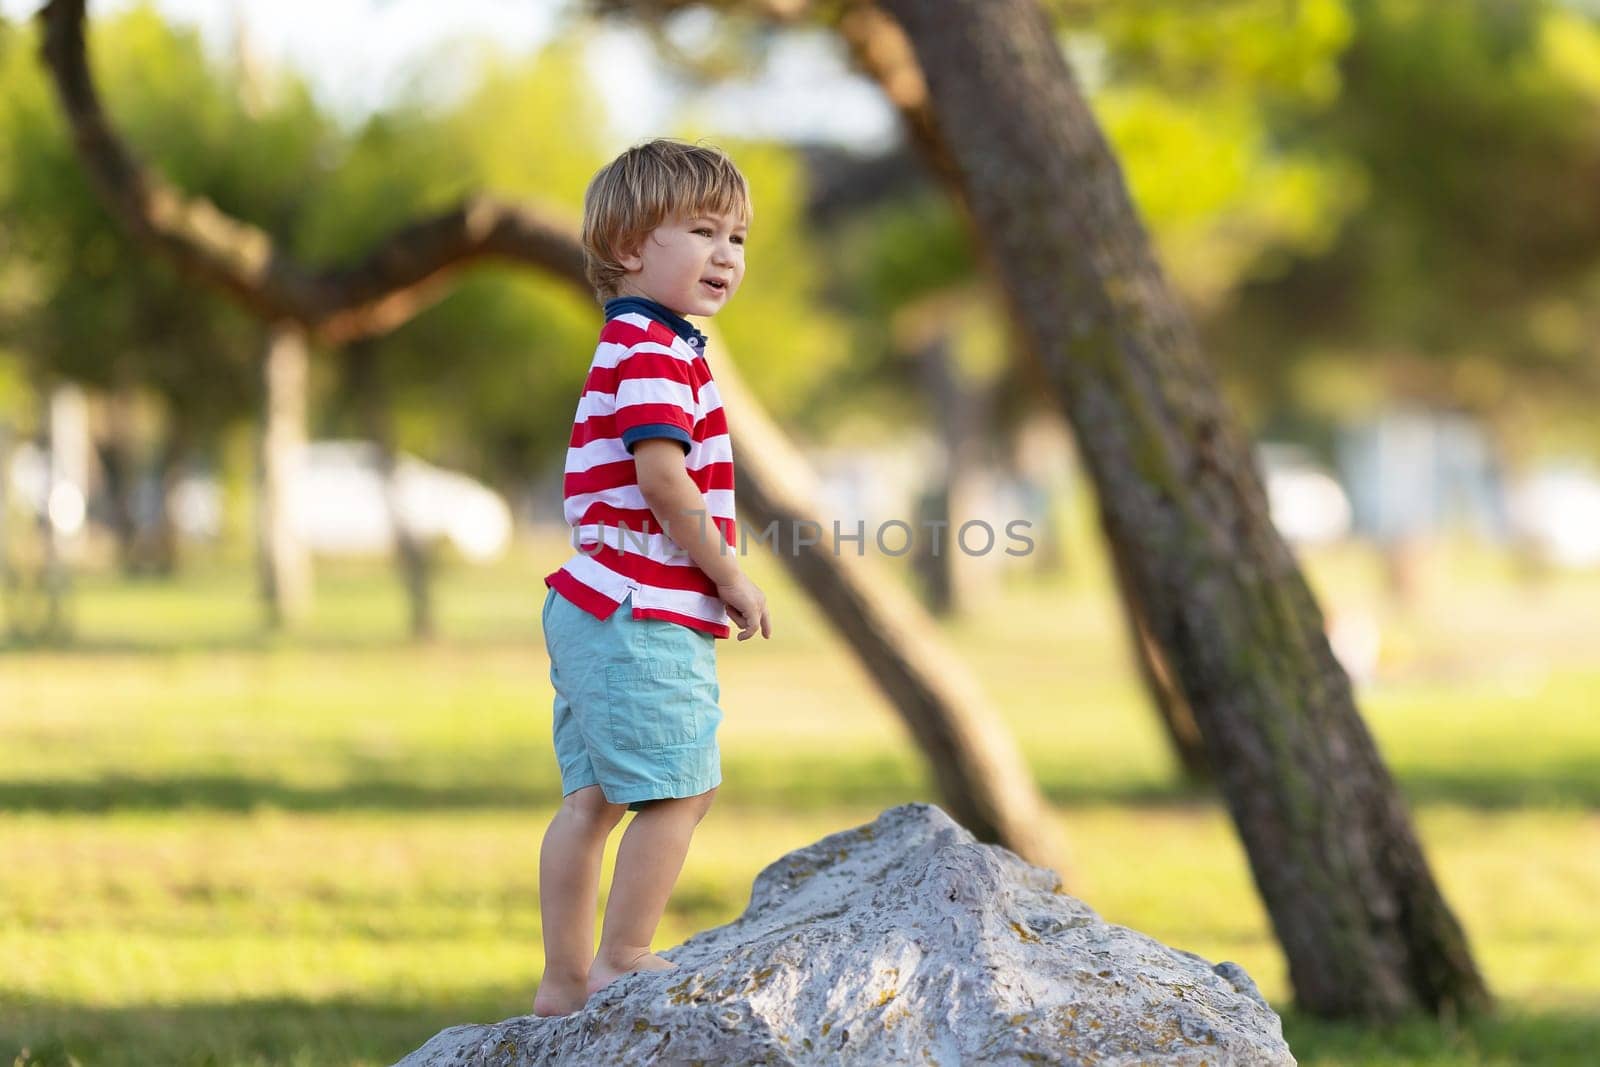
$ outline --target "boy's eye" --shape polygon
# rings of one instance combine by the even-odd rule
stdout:
[[[741,235],[734,235],[732,239],[735,243],[742,245],[745,243],[745,237]]]

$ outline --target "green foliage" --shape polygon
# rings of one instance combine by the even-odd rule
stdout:
[[[1204,314],[1224,303],[1235,288],[1290,254],[1313,255],[1329,246],[1340,222],[1358,202],[1361,184],[1353,170],[1336,159],[1305,151],[1287,151],[1274,144],[1258,104],[1238,96],[1209,100],[1201,107],[1147,83],[1105,88],[1094,104],[1125,168],[1132,195],[1155,238],[1164,269],[1193,307]]]
[[[1232,0],[1202,5],[1145,0],[1136,3],[1060,4],[1061,19],[1096,112],[1125,172],[1133,198],[1154,238],[1166,272],[1201,314],[1222,305],[1236,288],[1288,254],[1314,254],[1327,246],[1339,222],[1350,212],[1359,189],[1348,166],[1336,156],[1276,135],[1279,117],[1313,115],[1329,107],[1339,93],[1338,60],[1351,35],[1351,23],[1342,0]]]
[[[0,141],[13,149],[0,159],[0,211],[12,248],[0,306],[0,333],[41,378],[65,377],[100,386],[139,385],[157,392],[194,437],[208,438],[252,407],[257,390],[254,366],[260,331],[249,319],[138,246],[103,210],[75,156],[36,51],[36,28],[29,26],[0,56]],[[181,186],[249,219],[271,222],[291,217],[309,184],[306,175],[328,133],[302,86],[289,80],[248,115],[234,86],[206,61],[196,35],[171,29],[146,5],[91,25],[91,45],[107,109],[142,155]]]
[[[952,288],[969,284],[976,265],[959,217],[945,195],[921,192],[879,207],[842,237],[851,264],[849,290],[860,294],[849,302],[859,311],[883,313]],[[840,298],[849,298],[850,292],[839,292]]]
[[[1322,254],[1361,198],[1360,173],[1334,152],[1278,135],[1281,116],[1313,116],[1331,107],[1340,86],[1338,60],[1353,30],[1342,0],[1230,0],[1198,6],[1161,0],[1121,3],[1059,1],[1049,4],[1076,72],[1111,144],[1167,273],[1190,306],[1203,317],[1229,307],[1242,285],[1277,271],[1291,257]],[[830,295],[850,311],[854,335],[852,369],[827,401],[834,410],[853,403],[879,414],[905,411],[907,366],[895,359],[894,321],[926,301],[961,319],[979,272],[964,224],[941,190],[916,189],[847,221],[834,237],[840,266]],[[1010,381],[1005,404],[1014,405],[1035,392],[1032,382]],[[997,339],[992,359],[1003,359],[1004,331],[990,322],[977,331]],[[978,291],[994,309],[1000,302]]]
[[[1549,2],[1351,3],[1355,31],[1341,61],[1342,89],[1332,106],[1315,115],[1280,116],[1277,134],[1342,160],[1359,178],[1360,198],[1325,251],[1287,261],[1219,322],[1229,336],[1288,358],[1338,366],[1354,376],[1379,372],[1379,389],[1434,403],[1456,404],[1542,433],[1565,417],[1594,425],[1590,413],[1573,400],[1600,385],[1600,351],[1593,342],[1593,310],[1600,295],[1600,202],[1592,194],[1600,167],[1600,26],[1574,10]],[[1341,412],[1327,397],[1267,393],[1264,404],[1299,403],[1330,417]],[[1331,366],[1315,374],[1337,377]]]
[[[402,100],[364,123],[348,140],[318,195],[299,221],[299,247],[315,262],[347,260],[408,221],[453,206],[464,195],[482,191],[510,201],[521,197],[569,214],[575,231],[585,184],[603,160],[600,142],[605,130],[569,47],[549,49],[523,65],[486,53],[481,77],[462,100],[442,108],[420,97]],[[521,476],[563,457],[575,400],[593,350],[600,317],[593,301],[526,268],[491,264],[455,278],[445,299],[379,341],[381,383],[394,404],[401,446],[501,478]]]
[[[963,294],[973,290],[977,277],[969,236],[950,199],[940,191],[920,186],[844,219],[828,235],[830,269],[824,282],[827,303],[843,312],[850,327],[844,365],[817,392],[807,421],[826,434],[847,425],[854,440],[871,440],[876,434],[893,435],[903,426],[927,415],[921,389],[906,389],[907,380],[915,380],[916,372],[901,323],[917,317],[919,306],[939,305],[945,327],[954,328]]]
[[[480,187],[512,197],[526,196],[570,210],[576,219],[581,210],[583,192],[594,172],[609,158],[605,114],[581,62],[587,37],[576,29],[523,65],[486,56],[474,92],[444,120]]]
[[[530,60],[511,60],[487,44],[473,55],[473,82],[441,104],[425,83],[354,130],[343,130],[321,113],[301,79],[282,72],[251,80],[208,59],[193,33],[169,27],[148,5],[92,23],[92,52],[103,97],[132,149],[180,188],[264,229],[303,264],[347,263],[399,227],[480,191],[567,212],[576,230],[584,187],[611,151],[601,106],[582,67],[582,34],[576,31]],[[41,372],[105,386],[129,383],[155,389],[196,434],[208,439],[254,408],[261,328],[217,293],[180,277],[124,234],[96,201],[68,143],[28,31],[27,47],[7,47],[0,57],[0,139],[16,149],[0,162],[0,218],[14,250],[0,274],[0,351],[9,346]],[[380,342],[380,384],[395,406],[401,445],[506,479],[559,462],[600,321],[594,301],[520,267],[497,266],[463,275],[442,301]],[[815,297],[823,273],[798,214],[804,193],[798,162],[785,149],[744,144],[733,152],[752,180],[759,211],[751,239],[752,268],[740,297],[719,322],[753,385],[782,415],[796,412],[809,392],[844,357],[843,331]],[[324,387],[316,422],[330,432],[364,432],[338,383],[341,361],[324,357],[314,380]]]
[[[1261,96],[1276,106],[1322,105],[1330,101],[1338,92],[1337,58],[1352,32],[1344,0],[1222,0],[1201,6],[1179,4],[1164,0],[1082,3],[1071,0],[1053,0],[1064,27],[1091,34],[1105,45],[1104,74],[1111,82],[1142,81],[1157,83],[1169,91]]]

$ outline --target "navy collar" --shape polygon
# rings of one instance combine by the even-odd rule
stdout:
[[[704,354],[706,336],[684,318],[658,302],[642,296],[626,295],[606,300],[603,306],[606,322],[625,313],[637,312],[665,325],[686,341],[697,353]]]

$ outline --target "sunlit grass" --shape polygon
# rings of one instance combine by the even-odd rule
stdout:
[[[92,577],[80,580],[75,647],[0,652],[0,1061],[22,1046],[63,1049],[87,1063],[389,1063],[445,1025],[525,1013],[540,970],[537,845],[560,789],[548,743],[550,695],[538,625],[543,573],[560,549],[538,543],[489,571],[449,568],[439,583],[440,642],[408,646],[398,587],[379,566],[323,568],[316,618],[294,639],[261,637],[247,568],[203,567],[173,585]],[[1364,713],[1414,808],[1423,842],[1505,1012],[1456,1032],[1429,1023],[1382,1033],[1285,1019],[1302,1063],[1580,1063],[1600,1041],[1600,724],[1593,616],[1600,582],[1584,577],[1529,590],[1482,560],[1468,560],[1473,579],[1405,611],[1385,602],[1372,562],[1355,552],[1314,559],[1315,582],[1331,608],[1370,611],[1385,629],[1384,671],[1362,698]],[[1212,798],[1177,785],[1163,739],[1127,667],[1120,624],[1091,561],[1069,575],[1015,583],[947,631],[1024,747],[1068,843],[1072,889],[1107,917],[1209,958],[1238,960],[1286,1010],[1285,971],[1229,821]],[[741,911],[756,871],[785,851],[910,799],[936,799],[903,730],[849,654],[766,559],[750,560],[773,600],[778,639],[720,646],[725,787],[696,841],[657,943],[667,946]]]

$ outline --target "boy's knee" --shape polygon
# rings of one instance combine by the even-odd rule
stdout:
[[[575,791],[563,798],[563,808],[579,821],[587,826],[608,831],[619,823],[628,808],[625,804],[613,804],[607,801],[599,786],[590,786]]]
[[[715,786],[705,792],[687,799],[693,802],[697,822],[705,816],[709,810],[719,787]]]
[[[646,810],[653,808],[672,808],[678,812],[692,815],[696,822],[700,821],[709,810],[718,787],[713,787],[703,793],[681,798],[662,798],[646,802],[644,806]]]

